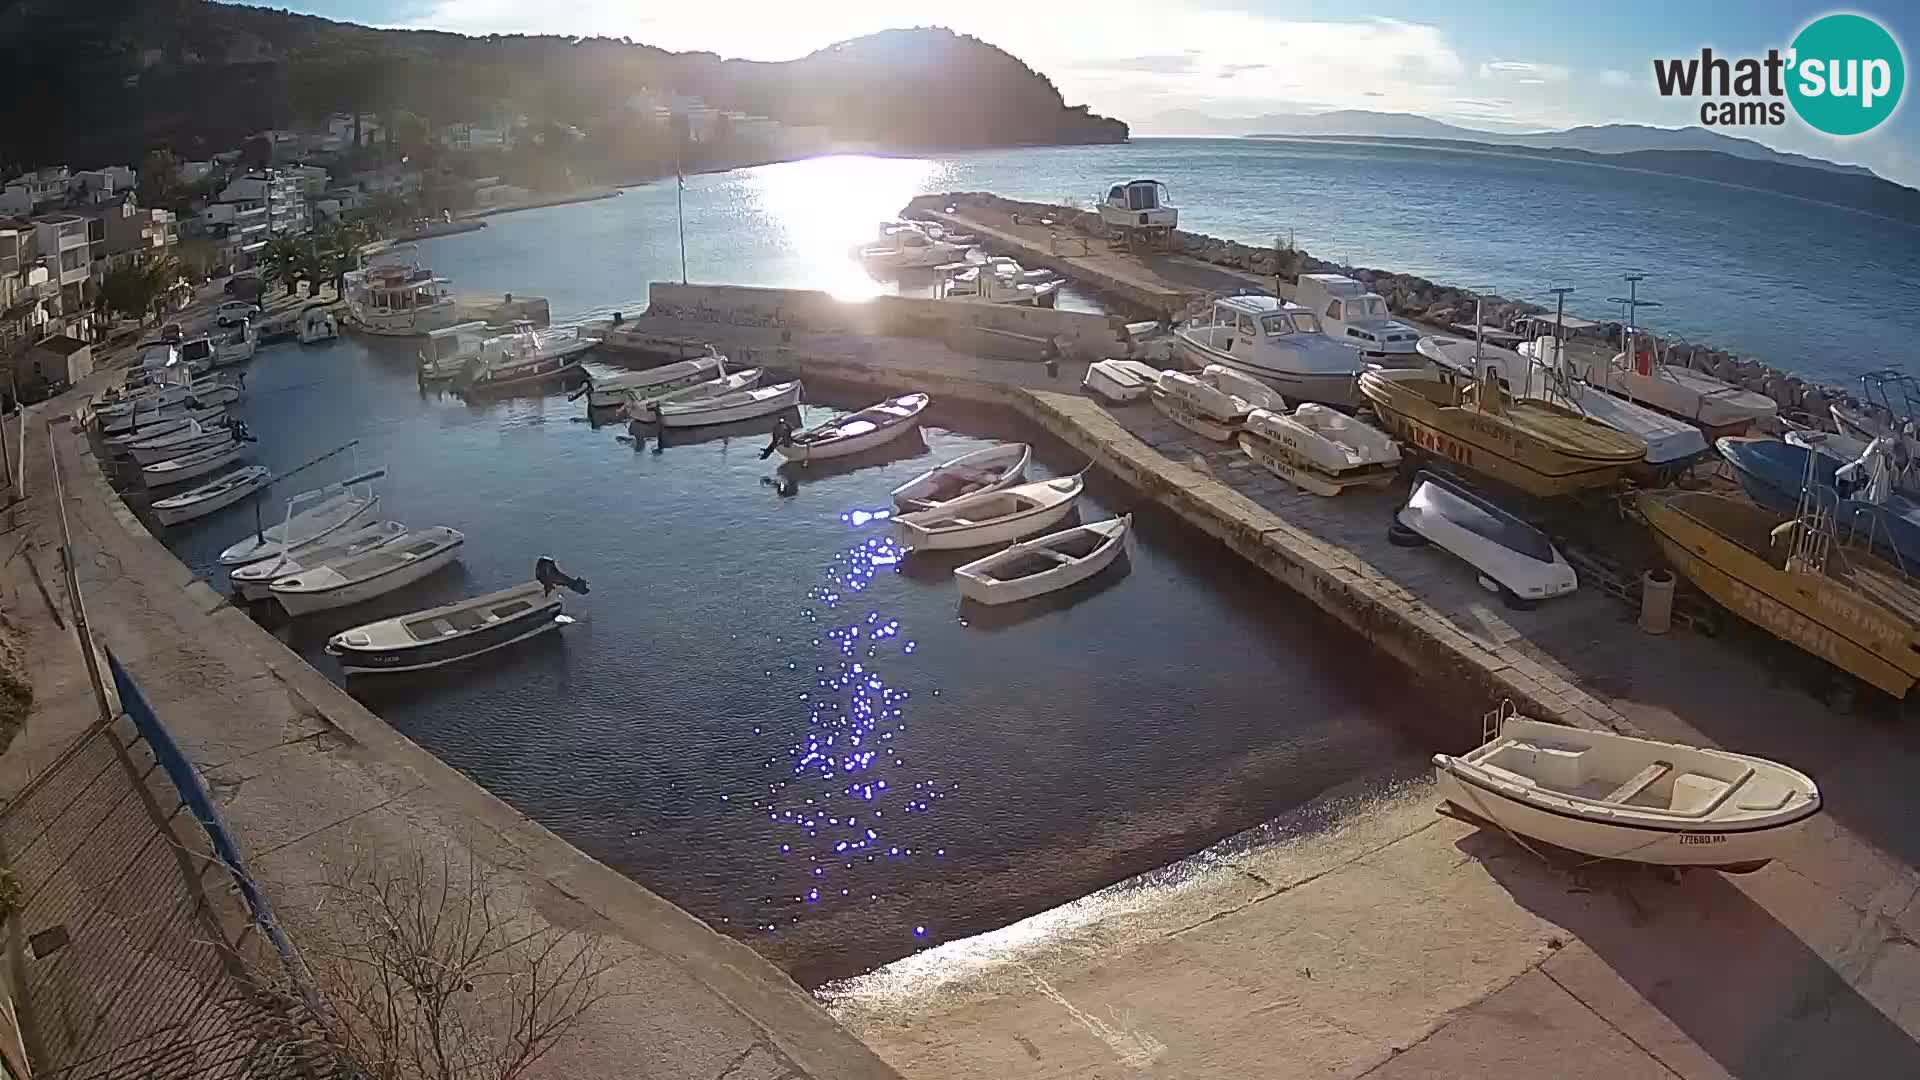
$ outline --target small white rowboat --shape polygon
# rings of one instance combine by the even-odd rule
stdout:
[[[1083,582],[1109,566],[1125,548],[1131,525],[1131,514],[1016,543],[1000,552],[957,568],[955,574],[961,596],[982,604],[995,605],[1029,599]]]
[[[1289,415],[1258,408],[1249,415],[1238,437],[1242,450],[1257,463],[1306,490],[1324,496],[1335,496],[1349,487],[1363,485],[1385,486],[1394,479],[1401,458],[1397,444],[1387,435],[1350,416],[1319,404],[1305,403]]]
[[[363,555],[326,564],[272,581],[269,592],[292,617],[362,602],[406,586],[454,562],[465,539],[462,533],[447,527],[432,527],[411,533]]]
[[[329,654],[338,657],[345,674],[423,671],[488,653],[556,629],[573,621],[563,614],[559,592],[534,580],[503,590],[356,627],[334,635],[325,647]]]
[[[1462,757],[1434,756],[1436,784],[1443,798],[1459,810],[1515,834],[1595,857],[1674,866],[1702,866],[1747,873],[1784,854],[1792,838],[1821,808],[1821,795],[1812,779],[1793,769],[1758,757],[1549,724],[1513,715],[1502,715],[1500,728],[1486,744]]]
[[[590,408],[603,408],[624,405],[633,396],[644,398],[662,394],[709,380],[725,373],[725,357],[710,350],[709,355],[672,363],[645,370],[624,372],[610,377],[591,379],[586,390]]]
[[[219,565],[233,567],[259,561],[284,552],[290,538],[295,546],[316,541],[348,526],[378,506],[379,497],[370,490],[353,491],[353,484],[329,485],[333,493],[313,492],[295,496],[304,500],[319,499],[308,508],[285,518],[279,523],[250,534],[222,551],[218,558]]]
[[[651,422],[659,419],[659,407],[668,403],[691,403],[729,395],[751,389],[757,386],[764,373],[763,369],[753,368],[723,375],[663,393],[651,391],[629,391],[622,412],[630,421]]]
[[[1245,400],[1183,372],[1167,371],[1160,375],[1151,393],[1152,402],[1164,415],[1203,437],[1222,442],[1231,440],[1236,429],[1252,409]]]
[[[903,511],[922,510],[967,495],[1000,490],[1021,483],[1031,459],[1031,446],[1026,443],[1013,443],[981,449],[943,463],[894,489],[891,495],[894,506]]]
[[[154,502],[151,509],[156,519],[164,526],[171,526],[199,518],[236,503],[271,483],[271,473],[264,466],[249,466],[229,473],[211,482]]]
[[[1252,408],[1282,411],[1287,408],[1285,401],[1280,393],[1259,380],[1235,370],[1218,364],[1209,364],[1197,376],[1199,381],[1225,394],[1239,399]]]
[[[930,396],[921,392],[895,398],[792,435],[778,446],[778,452],[788,460],[802,462],[847,456],[880,446],[917,428],[922,414],[930,403]]]
[[[664,402],[658,408],[660,424],[665,428],[690,428],[727,424],[775,414],[796,407],[803,398],[804,388],[798,380],[761,387],[756,387],[715,397],[683,402]]]
[[[1162,370],[1141,361],[1121,359],[1106,359],[1090,364],[1082,383],[1083,388],[1115,403],[1126,403],[1149,394]]]
[[[999,545],[1044,531],[1056,525],[1072,511],[1084,488],[1084,473],[1071,476],[1031,482],[998,491],[965,496],[929,509],[894,517],[895,536],[903,546],[918,550],[960,549]]]
[[[143,467],[140,472],[145,485],[150,488],[175,484],[206,475],[238,459],[244,451],[245,444],[230,440]]]
[[[295,575],[311,568],[351,558],[406,535],[410,530],[402,523],[390,520],[379,520],[365,523],[327,537],[294,546],[269,558],[236,567],[229,572],[230,585],[246,600],[264,600],[270,596],[270,585],[274,580]]]

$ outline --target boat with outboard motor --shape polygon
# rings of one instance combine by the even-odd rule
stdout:
[[[777,436],[774,449],[789,461],[804,462],[842,457],[872,449],[917,430],[923,413],[932,399],[922,392],[897,397],[799,432]]]
[[[550,556],[538,558],[533,580],[498,591],[417,612],[388,618],[339,632],[328,640],[324,651],[339,659],[343,673],[350,675],[423,671],[487,654],[572,623],[564,613],[557,589],[564,588],[584,596],[590,591],[586,580],[565,575]]]

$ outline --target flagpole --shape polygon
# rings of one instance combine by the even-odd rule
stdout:
[[[688,283],[686,255],[684,212],[684,174],[679,145],[676,145],[676,206],[677,210],[682,280],[683,286]]]

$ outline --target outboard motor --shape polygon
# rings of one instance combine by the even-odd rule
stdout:
[[[578,594],[584,595],[589,592],[589,586],[584,578],[571,577],[559,568],[556,561],[552,557],[543,555],[537,558],[534,574],[535,581],[543,586],[543,595],[550,595],[555,588],[564,587]]]

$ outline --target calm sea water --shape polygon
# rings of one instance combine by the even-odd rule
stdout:
[[[583,849],[764,952],[807,984],[856,973],[925,945],[991,929],[1179,858],[1344,783],[1402,768],[1441,738],[1400,673],[1357,637],[1188,528],[1141,507],[1133,556],[1081,589],[1003,612],[963,612],[950,573],[961,557],[898,557],[881,518],[891,488],[934,463],[1003,438],[1036,440],[1039,475],[1080,468],[1076,454],[994,417],[947,409],[889,456],[797,471],[760,458],[766,429],[634,441],[625,425],[594,427],[560,394],[475,405],[415,387],[409,345],[352,339],[324,347],[272,346],[253,362],[244,414],[260,437],[256,460],[283,471],[354,438],[362,465],[387,464],[380,513],[419,526],[450,524],[468,535],[460,565],[377,602],[299,621],[261,617],[323,672],[336,671],[320,647],[338,629],[524,581],[543,552],[592,583],[590,596],[566,598],[577,625],[480,662],[436,673],[353,680],[348,687],[399,729]],[[252,528],[243,506],[213,516],[168,540],[197,571],[213,576],[217,552]],[[1099,477],[1079,513],[1088,521],[1134,507]],[[868,403],[817,388],[804,419]],[[347,456],[303,475],[318,483],[351,467]]]
[[[929,159],[828,158],[687,180],[687,269],[692,280],[828,288],[853,296],[870,289],[843,253],[919,191],[986,190],[1021,199],[1086,201],[1114,179],[1149,175],[1167,181],[1190,229],[1261,246],[1284,234],[1319,257],[1399,271],[1551,304],[1550,287],[1573,286],[1569,310],[1594,318],[1619,318],[1624,271],[1645,270],[1642,293],[1664,303],[1641,314],[1652,330],[1716,344],[1810,376],[1847,383],[1865,369],[1903,362],[1920,336],[1920,228],[1811,202],[1701,181],[1515,157],[1383,147],[1218,139],[1140,139],[1129,145],[1016,150]],[[456,273],[458,287],[478,291],[540,291],[556,299],[556,313],[598,314],[643,308],[647,281],[680,277],[674,186],[670,180],[600,203],[495,218],[492,229],[428,244],[437,265]]]

